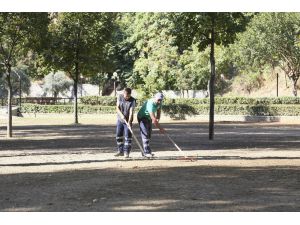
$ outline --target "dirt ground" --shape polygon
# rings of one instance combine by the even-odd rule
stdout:
[[[71,118],[39,117],[35,118],[14,118],[14,138],[6,140],[3,119],[0,124],[0,211],[10,212],[23,211],[98,211],[191,211],[195,212],[210,211],[300,211],[300,124],[264,123],[219,122],[215,124],[215,140],[208,141],[208,123],[192,121],[165,121],[163,125],[175,141],[184,151],[187,159],[163,136],[154,130],[151,145],[156,157],[152,160],[142,159],[137,145],[133,143],[131,158],[127,159],[114,157],[115,147],[115,131],[114,118],[80,118],[81,125],[71,125]],[[136,123],[134,127],[136,136],[140,139]]]

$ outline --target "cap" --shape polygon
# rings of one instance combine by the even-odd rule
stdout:
[[[163,100],[164,96],[162,93],[159,92],[155,94],[155,99],[159,100]]]

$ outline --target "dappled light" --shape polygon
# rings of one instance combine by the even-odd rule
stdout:
[[[117,169],[109,168],[103,169],[76,170],[42,173],[22,173],[7,175],[0,175],[2,186],[0,191],[1,203],[1,211],[134,211],[283,211],[299,211],[299,167],[293,167],[283,166],[258,168],[194,166],[191,167],[165,168],[142,168],[133,170]]]

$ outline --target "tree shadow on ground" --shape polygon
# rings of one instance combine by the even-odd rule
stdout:
[[[215,127],[215,137],[214,141],[208,141],[208,125],[203,123],[174,123],[172,124],[162,124],[166,129],[169,134],[183,150],[215,150],[238,149],[264,149],[269,148],[282,150],[286,149],[299,150],[300,146],[299,138],[300,134],[300,125],[280,125],[264,124],[264,126],[250,123],[245,124],[227,123],[218,123]],[[76,152],[84,150],[98,152],[113,152],[116,150],[115,135],[115,126],[111,125],[80,125],[76,126],[68,125],[54,125],[52,126],[19,126],[15,128],[15,139],[5,139],[1,140],[1,150],[31,150],[50,151],[54,150],[63,151],[72,151]],[[164,135],[160,135],[158,131],[154,130],[152,135],[151,146],[154,151],[169,151],[173,149],[177,151],[173,145]],[[136,124],[133,131],[141,143],[141,138]],[[133,151],[139,151],[135,142],[133,142]]]
[[[213,161],[218,160],[253,160],[251,161],[258,160],[280,160],[287,159],[291,160],[300,159],[300,157],[251,157],[229,156],[196,156],[192,157],[186,156],[186,158],[182,156],[156,156],[150,159],[140,156],[142,157],[131,157],[126,159],[122,158],[106,158],[94,160],[77,160],[73,161],[49,162],[40,162],[34,163],[36,162],[22,163],[9,163],[1,164],[0,162],[0,167],[21,167],[34,166],[65,165],[69,165],[82,164],[93,163],[116,162],[116,163],[120,162],[124,162],[135,161],[135,162],[142,161],[146,161],[153,160],[151,161],[163,160],[183,162],[192,162],[200,160],[205,160],[205,161],[209,160]],[[23,156],[25,155],[14,155],[12,156],[3,156],[8,158],[10,157]],[[29,154],[32,155],[37,155],[35,154]]]
[[[0,211],[110,211],[213,211],[300,211],[300,195],[299,184],[300,180],[299,173],[300,167],[253,167],[249,168],[235,167],[220,167],[198,166],[197,167],[159,168],[105,169],[69,171],[46,173],[34,173],[6,175],[0,175]]]

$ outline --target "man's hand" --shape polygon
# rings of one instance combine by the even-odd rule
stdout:
[[[156,118],[153,120],[153,124],[157,127],[159,127],[159,122]]]
[[[165,129],[161,127],[159,129],[161,134],[164,134],[165,133]]]
[[[126,121],[126,119],[124,115],[123,114],[120,116],[121,120]]]
[[[164,134],[165,132],[164,128],[162,128],[159,124],[159,120],[155,118],[154,120],[153,118],[153,123],[155,126],[155,127],[159,129],[160,133]]]

